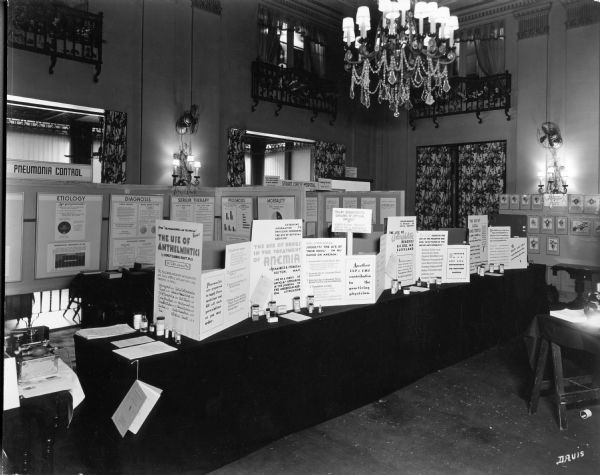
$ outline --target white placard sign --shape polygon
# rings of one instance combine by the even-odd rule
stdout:
[[[227,243],[233,243],[246,241],[250,240],[251,229],[253,218],[252,197],[222,197],[222,239]]]
[[[203,271],[201,277],[200,304],[200,324],[199,333],[196,339],[202,340],[226,328],[231,324],[227,320],[225,300],[226,286],[225,269],[214,269]]]
[[[154,243],[156,235],[156,221],[162,219],[163,209],[163,196],[139,195],[111,195],[110,212],[109,245],[109,257],[108,266],[110,270],[121,267],[130,267],[135,263],[154,264]]]
[[[19,160],[7,160],[6,171],[7,169],[7,178],[45,180],[75,182],[92,182],[92,165],[86,165],[74,164]]]
[[[416,279],[416,238],[417,234],[416,221],[416,217],[411,216],[407,217],[388,217],[388,233],[381,237],[386,240],[385,252],[386,256],[386,269],[385,288],[389,288],[391,283],[391,279],[395,278],[403,285],[408,285],[414,283]]]
[[[350,304],[366,304],[375,303],[378,297],[377,290],[377,255],[354,255],[346,257],[346,301]]]
[[[510,264],[510,246],[511,230],[510,226],[490,226],[488,229],[488,264],[493,264],[498,267],[500,263],[506,266]]]
[[[170,219],[176,221],[203,223],[204,240],[209,241],[214,239],[214,227],[215,199],[211,196],[171,196],[171,202]]]
[[[321,190],[331,190],[332,188],[332,181],[331,179],[323,178],[319,178],[318,181],[318,189]]]
[[[306,295],[314,295],[316,304],[325,305],[342,305],[345,297],[346,281],[345,277],[346,265],[345,257],[346,253],[346,240],[342,238],[314,238],[314,239],[302,239],[302,302],[306,301]]]
[[[201,314],[200,316],[202,288],[202,259],[203,233],[202,224],[162,220],[156,221],[157,233],[155,244],[156,253],[155,260],[154,301],[154,316],[165,316],[165,324],[167,328],[171,328],[188,337],[199,340],[201,336]]]
[[[447,245],[446,274],[444,282],[453,283],[470,282],[470,268],[469,264],[470,254],[470,245]]]
[[[443,283],[445,278],[447,251],[446,253],[448,231],[417,231],[417,276],[425,281],[429,281],[433,279],[441,278]]]
[[[248,317],[250,305],[250,299],[249,295],[250,285],[251,242],[243,242],[241,243],[231,244],[226,246],[225,259],[226,283],[226,290],[225,294],[226,304],[226,318],[232,325]]]
[[[250,289],[252,303],[256,303],[263,309],[271,298],[276,301],[277,305],[286,305],[290,309],[293,297],[301,295],[301,260],[302,222],[301,218],[291,220],[257,220],[253,222],[252,237],[252,256],[250,282]],[[258,287],[263,287],[262,282],[272,282],[272,294],[263,302],[264,291],[257,291]],[[261,301],[256,301],[257,296],[260,296]]]
[[[280,186],[281,184],[281,179],[279,176],[275,176],[265,175],[263,179],[263,186]]]
[[[510,250],[510,259],[508,263],[509,264],[505,264],[505,269],[523,269],[527,268],[528,264],[527,259],[527,238],[516,237],[512,237],[508,239]]]
[[[369,209],[345,208],[332,208],[332,232],[353,233],[370,233],[371,229],[372,211]]]
[[[478,265],[487,264],[487,260],[488,249],[487,244],[488,216],[486,215],[468,215],[468,236],[470,248],[470,273],[476,273]]]

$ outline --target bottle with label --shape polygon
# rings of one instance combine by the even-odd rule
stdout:
[[[148,321],[147,317],[145,313],[142,313],[141,316],[140,326],[139,329],[141,333],[147,333],[148,331]]]
[[[156,336],[159,337],[163,337],[165,334],[165,317],[163,316],[158,316],[156,320]]]

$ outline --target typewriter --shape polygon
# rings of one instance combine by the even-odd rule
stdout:
[[[28,329],[11,331],[5,341],[5,353],[10,356],[14,356],[17,363],[17,374],[19,382],[32,380],[36,378],[49,376],[58,372],[58,355],[55,354],[55,349],[50,343],[48,336],[48,332],[46,327],[36,327]]]

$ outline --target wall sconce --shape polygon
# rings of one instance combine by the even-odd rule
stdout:
[[[568,186],[565,171],[565,167],[560,164],[557,153],[559,148],[563,145],[563,140],[558,125],[552,122],[544,122],[538,132],[538,139],[540,144],[549,151],[551,158],[546,157],[546,162],[545,171],[538,172],[538,194],[566,194]]]
[[[182,150],[179,152],[173,154],[173,171],[172,175],[173,179],[173,186],[197,186],[199,183],[201,163],[195,159],[195,155],[187,154]]]

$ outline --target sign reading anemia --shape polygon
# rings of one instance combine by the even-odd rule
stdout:
[[[59,181],[82,182],[92,182],[92,169],[91,165],[86,165],[63,163],[33,161],[17,160],[7,160],[7,178],[29,179]]]

